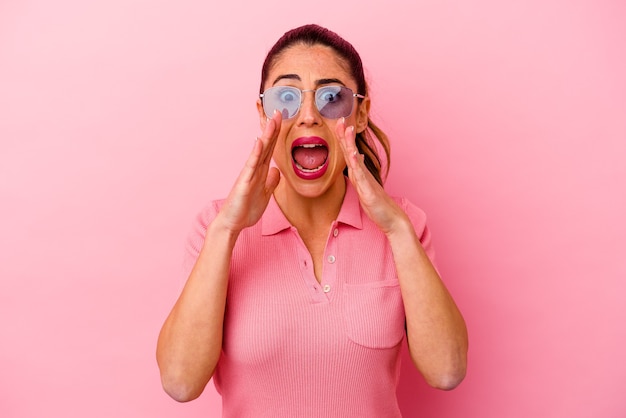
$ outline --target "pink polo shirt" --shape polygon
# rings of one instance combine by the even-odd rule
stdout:
[[[399,349],[405,334],[404,309],[391,249],[385,236],[361,209],[356,191],[347,180],[347,191],[337,220],[331,225],[325,250],[321,284],[314,277],[312,259],[297,231],[287,220],[275,201],[271,200],[260,222],[242,231],[234,249],[229,282],[224,329],[223,351],[214,376],[215,385],[223,400],[223,417],[299,417],[357,417],[362,418],[401,417],[396,397],[400,366]],[[201,249],[207,227],[224,201],[215,201],[200,213],[187,244],[186,267],[190,271]],[[395,199],[408,215],[429,257],[434,258],[424,213],[405,199]]]

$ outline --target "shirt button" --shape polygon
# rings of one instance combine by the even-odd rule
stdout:
[[[330,255],[329,257],[328,255],[328,262],[332,264],[333,263],[337,260],[336,259],[334,255]]]
[[[331,288],[331,286],[327,284],[325,285],[324,285],[323,289],[324,293],[326,293],[330,292]]]
[[[337,237],[339,232],[338,228],[335,228],[333,232],[333,236],[336,237]]]

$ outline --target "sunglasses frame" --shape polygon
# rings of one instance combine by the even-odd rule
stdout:
[[[267,117],[271,119],[272,115],[268,110],[265,105],[265,101],[266,93],[271,90],[280,88],[287,89],[291,89],[300,92],[300,101],[297,108],[292,116],[283,119],[285,120],[294,118],[298,113],[300,109],[304,99],[304,92],[315,92],[315,106],[318,111],[322,117],[329,119],[338,119],[342,117],[347,117],[351,115],[354,109],[354,104],[352,104],[351,110],[349,114],[344,116],[340,116],[336,118],[330,118],[325,116],[321,114],[321,111],[317,105],[317,91],[327,88],[338,87],[349,91],[353,98],[358,98],[363,99],[367,96],[357,93],[354,93],[354,91],[348,87],[342,85],[338,86],[323,86],[316,89],[310,89],[302,90],[296,87],[290,86],[274,86],[267,89],[262,93],[259,96],[261,99],[264,111]]]

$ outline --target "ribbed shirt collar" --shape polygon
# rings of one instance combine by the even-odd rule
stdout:
[[[346,191],[340,211],[337,218],[337,222],[349,225],[358,229],[362,229],[362,214],[358,196],[350,181],[346,177]],[[272,196],[264,213],[261,220],[261,224],[262,235],[274,235],[283,230],[288,229],[292,226],[287,219],[278,205],[273,196]]]

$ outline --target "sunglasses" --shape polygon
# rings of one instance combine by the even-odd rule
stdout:
[[[289,86],[280,86],[272,87],[264,91],[260,96],[266,116],[271,119],[274,110],[281,111],[283,119],[289,119],[294,117],[298,112],[301,106],[303,93],[308,92],[315,92],[315,104],[321,116],[330,119],[336,119],[350,116],[352,112],[354,103],[354,98],[365,98],[365,96],[355,93],[347,87],[334,85],[321,87],[315,90],[301,90],[297,88]]]

